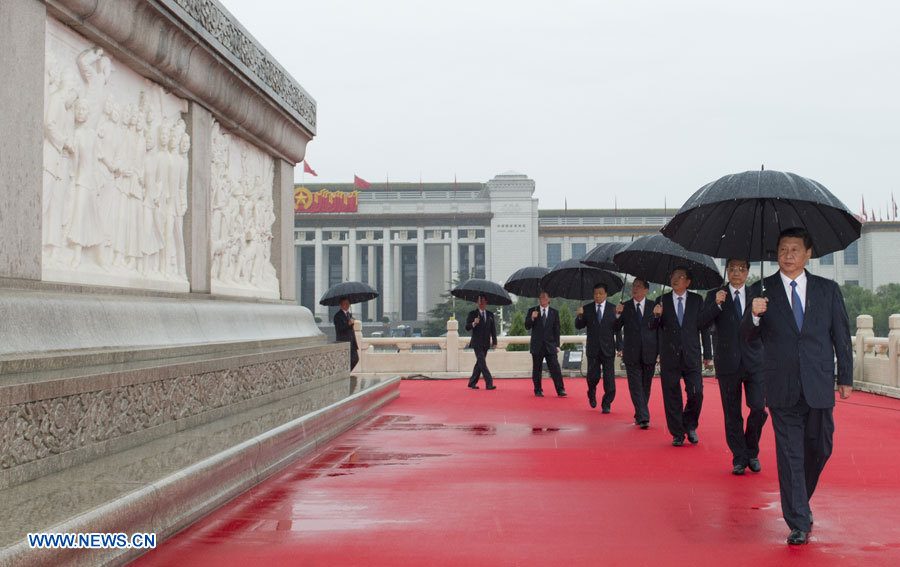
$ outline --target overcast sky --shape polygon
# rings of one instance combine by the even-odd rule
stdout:
[[[864,195],[867,208],[886,209],[892,193],[900,200],[900,4],[894,2],[780,1],[541,1],[457,0],[453,2],[219,0],[318,102],[318,134],[307,148],[307,160],[320,176],[305,181],[350,182],[355,173],[371,182],[396,181],[484,181],[511,169],[533,177],[542,208],[595,208],[618,207],[678,207],[699,187],[725,174],[760,168],[791,171],[821,182],[857,213]]]

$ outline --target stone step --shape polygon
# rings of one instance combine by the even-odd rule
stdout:
[[[137,447],[114,454],[0,491],[0,500],[6,513],[0,519],[0,565],[121,565],[139,555],[141,550],[29,549],[26,537],[28,533],[156,533],[158,543],[237,495],[255,485],[302,456],[313,451],[366,418],[373,411],[397,397],[400,377],[384,380],[362,381],[349,377],[347,398],[311,412],[312,397],[308,391],[148,442]]]

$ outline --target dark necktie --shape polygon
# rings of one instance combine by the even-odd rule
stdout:
[[[603,314],[603,310],[601,305],[597,305],[596,308],[597,316],[597,320],[599,324],[602,320]]]
[[[742,318],[742,305],[740,297],[740,292],[739,290],[734,293],[734,302],[736,311],[738,318]]]
[[[642,321],[643,316],[642,313],[641,305],[640,303],[636,303],[636,308],[637,316],[639,321]]]
[[[798,330],[802,330],[804,315],[802,302],[796,289],[797,284],[794,280],[790,283],[792,290],[792,309],[794,317]]]
[[[680,327],[683,323],[684,309],[683,302],[683,297],[678,297],[677,313],[677,317]]]
[[[486,321],[486,316],[484,311],[481,311],[481,317],[482,321]]]

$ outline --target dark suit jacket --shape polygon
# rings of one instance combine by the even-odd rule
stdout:
[[[333,318],[333,322],[335,327],[336,341],[339,342],[351,342],[351,350],[358,350],[355,334],[353,327],[349,322],[349,317],[345,314],[343,310],[339,309],[335,314]]]
[[[708,292],[700,318],[702,327],[715,326],[714,345],[714,360],[717,374],[736,374],[743,370],[756,374],[761,371],[763,362],[763,352],[762,341],[758,339],[748,342],[740,333],[741,320],[736,311],[730,287],[726,285],[725,287],[712,290]],[[741,292],[744,313],[750,310],[751,300],[759,295],[745,285]],[[715,302],[716,293],[721,290],[726,291],[726,300],[720,307]]]
[[[658,330],[650,328],[649,324],[653,317],[652,312],[655,302],[645,299],[641,320],[638,319],[633,300],[628,300],[624,305],[623,313],[616,321],[616,331],[624,329],[622,358],[625,364],[655,364],[658,353]]]
[[[559,315],[557,310],[548,306],[546,321],[542,316],[532,321],[532,313],[536,311],[540,316],[540,306],[535,306],[528,311],[525,317],[525,328],[531,330],[530,351],[533,354],[542,354],[546,353],[555,355],[560,344],[560,330]]]
[[[597,321],[596,305],[593,301],[583,306],[583,314],[576,317],[574,324],[576,329],[582,329],[587,328],[586,355],[592,358],[599,356],[607,358],[614,357],[621,343],[621,338],[616,325],[615,305],[607,301],[604,308],[602,321]]]
[[[759,326],[753,325],[751,309],[747,309],[740,329],[747,340],[761,337],[765,352],[763,369],[767,406],[777,408],[793,407],[799,399],[801,392],[811,408],[828,408],[834,406],[834,359],[837,358],[837,384],[842,385],[853,385],[853,364],[849,322],[841,292],[836,282],[806,272],[807,282],[805,310],[802,329],[798,329],[780,275],[777,271],[773,276],[766,278],[766,295],[769,299],[766,312],[761,316]],[[760,293],[758,281],[753,287],[756,294]]]
[[[683,325],[679,325],[672,291],[661,296],[660,301],[663,306],[663,314],[659,317],[655,317],[649,321],[648,328],[653,329],[659,329],[659,346],[661,366],[672,368],[682,366],[680,354],[684,353],[684,370],[702,370],[701,355],[701,337],[703,344],[703,359],[711,359],[709,334],[701,331],[700,318],[703,302],[701,296],[693,292],[687,292],[685,302],[683,318]]]
[[[497,343],[494,315],[491,311],[485,310],[487,320],[481,320],[478,325],[473,327],[474,318],[480,317],[480,309],[475,309],[469,312],[466,320],[465,329],[472,332],[470,343],[471,348],[476,349],[488,350],[492,345],[496,347]]]

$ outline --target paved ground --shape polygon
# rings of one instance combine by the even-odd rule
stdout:
[[[632,411],[624,379],[617,380],[619,393],[609,416],[588,407],[583,379],[567,379],[568,398],[533,398],[530,380],[498,380],[498,391],[468,390],[464,381],[408,381],[401,383],[400,396],[370,420],[214,512],[139,559],[134,565],[334,566],[339,565],[400,566],[692,566],[703,565],[900,566],[900,400],[854,392],[850,400],[837,402],[835,449],[813,501],[815,524],[810,545],[794,549],[783,542],[788,532],[780,513],[772,431],[767,423],[762,443],[762,472],[735,478],[724,439],[721,405],[715,379],[706,379],[699,445],[674,448],[665,429],[658,381],[653,384],[651,429],[643,432],[631,425]]]

